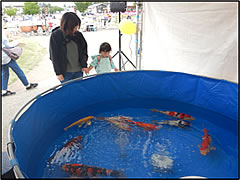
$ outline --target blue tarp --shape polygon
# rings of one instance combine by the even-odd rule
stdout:
[[[94,110],[81,112],[80,109],[87,109],[87,107],[97,103],[105,102],[109,102],[113,100],[121,100],[135,98],[146,98],[153,99],[155,98],[170,101],[176,101],[192,105],[218,113],[232,120],[237,126],[238,118],[238,85],[232,82],[176,72],[156,71],[127,71],[129,72],[108,73],[85,79],[71,82],[56,90],[38,98],[21,116],[15,124],[13,128],[13,137],[16,148],[15,155],[19,163],[20,168],[24,174],[28,177],[34,176],[33,168],[29,168],[40,162],[46,150],[51,144],[62,132],[64,127],[75,121],[81,113],[81,117],[89,116]]]

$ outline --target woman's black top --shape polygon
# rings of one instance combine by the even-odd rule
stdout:
[[[66,45],[69,41],[73,40],[78,46],[79,57],[79,61],[81,66],[81,68],[87,68],[88,53],[87,52],[87,43],[81,32],[77,31],[78,32],[75,32],[73,36],[65,36],[63,32],[60,29],[60,27],[56,27],[56,28],[52,30],[52,33],[50,39],[50,43],[49,48],[50,58],[52,61],[55,73],[58,75],[62,74],[63,76],[66,72],[67,66],[67,49]]]

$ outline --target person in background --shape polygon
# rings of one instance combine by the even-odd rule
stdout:
[[[81,25],[81,21],[79,17],[75,13],[71,12],[66,12],[68,13],[63,14],[62,19],[61,17],[60,28],[59,26],[53,29],[50,39],[50,47],[49,45],[50,58],[52,61],[54,70],[57,77],[60,82],[63,83],[69,80],[75,79],[83,76],[83,73],[88,74],[87,61],[88,60],[87,43],[82,33],[78,31]]]
[[[29,83],[24,73],[17,63],[17,61],[12,59],[2,50],[2,68],[1,66],[2,74],[2,96],[6,96],[16,94],[16,92],[11,92],[13,91],[8,90],[9,70],[10,67],[16,74],[26,88],[26,90],[29,90],[38,86],[38,83]],[[7,37],[4,30],[2,32],[2,48],[11,48],[11,45],[10,45]]]
[[[95,69],[98,74],[101,73],[111,72],[111,69],[114,69],[114,71],[119,71],[114,64],[112,60],[112,58],[110,54],[112,49],[111,48],[110,44],[106,42],[105,42],[100,45],[99,53],[101,54],[91,56],[93,60],[90,65],[88,69],[89,73],[91,71],[94,66],[95,68]]]

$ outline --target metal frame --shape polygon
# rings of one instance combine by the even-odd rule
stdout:
[[[136,27],[136,69],[141,70],[141,64],[142,48],[142,39],[143,23],[143,3],[141,2],[137,2],[136,9],[136,14],[137,12],[136,16],[137,20]],[[139,39],[140,36],[140,41]],[[140,14],[141,12],[141,16]]]

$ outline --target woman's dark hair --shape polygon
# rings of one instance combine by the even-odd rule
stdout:
[[[63,15],[61,19],[60,28],[66,35],[73,35],[73,29],[77,26],[81,27],[79,26],[81,25],[81,21],[80,19],[75,13],[71,12],[67,12],[64,14]]]
[[[104,52],[110,52],[112,50],[110,44],[106,42],[102,43],[100,46],[99,53]]]

